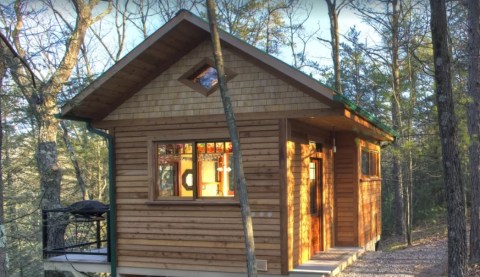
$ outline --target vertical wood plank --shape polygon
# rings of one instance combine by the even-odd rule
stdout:
[[[280,174],[279,185],[280,183],[280,216],[281,248],[281,273],[284,275],[288,275],[288,271],[290,270],[291,261],[290,260],[291,258],[289,249],[288,234],[289,227],[288,220],[288,202],[287,198],[288,192],[287,167],[287,154],[288,126],[288,119],[280,119],[279,122],[279,152]]]

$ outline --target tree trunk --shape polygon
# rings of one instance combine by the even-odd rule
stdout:
[[[5,224],[4,201],[4,193],[3,170],[2,156],[3,148],[3,128],[2,124],[3,120],[2,98],[4,94],[3,85],[3,80],[5,76],[6,72],[6,65],[3,59],[0,62],[0,276],[8,276],[7,241],[6,231]],[[0,42],[0,56],[4,57],[5,48],[3,42]]]
[[[447,211],[448,237],[448,276],[465,276],[466,270],[466,237],[465,206],[463,192],[462,176],[457,137],[457,121],[454,110],[454,104],[452,92],[451,75],[451,55],[448,40],[448,32],[445,0],[430,0],[431,12],[431,26],[434,57],[435,74],[436,90],[435,88],[438,111],[438,120],[442,150],[443,169]]]
[[[407,163],[405,173],[406,173],[407,183],[406,188],[407,186],[406,202],[407,206],[406,211],[406,233],[407,245],[411,246],[413,241],[412,237],[413,219],[413,188],[414,184],[413,173],[413,143],[412,139],[413,127],[414,107],[416,106],[417,96],[417,78],[413,69],[412,58],[414,54],[414,50],[410,46],[410,42],[409,40],[408,51],[408,55],[407,59],[408,63],[408,72],[410,88],[410,95],[408,111],[407,128],[406,128],[408,148],[407,155]]]
[[[334,70],[335,84],[335,90],[340,94],[342,94],[341,76],[340,61],[339,33],[338,28],[338,14],[336,4],[336,0],[325,0],[327,4],[330,26],[331,42],[330,40],[332,51],[332,57]]]
[[[406,221],[404,200],[404,192],[402,166],[402,137],[401,139],[402,131],[401,100],[400,78],[399,67],[399,18],[398,1],[394,0],[392,2],[392,46],[392,65],[393,91],[391,98],[392,114],[392,118],[393,128],[398,131],[400,135],[393,144],[394,151],[394,155],[392,172],[394,181],[395,193],[395,203],[396,233],[404,237],[405,240]]]
[[[219,86],[225,114],[229,133],[233,144],[234,166],[235,175],[241,208],[241,212],[243,224],[245,245],[246,249],[247,265],[247,272],[249,277],[256,277],[257,274],[253,226],[247,192],[247,186],[243,168],[243,164],[240,145],[240,141],[236,125],[234,114],[226,81],[226,77],[224,69],[224,64],[217,24],[215,2],[215,0],[207,0],[207,10],[210,29],[212,41],[212,45],[217,72]]]
[[[471,198],[471,218],[470,241],[470,262],[480,263],[480,159],[480,118],[479,114],[480,96],[480,82],[478,78],[480,75],[480,2],[477,0],[468,0],[468,21],[469,41],[468,45],[469,57],[469,63],[468,92],[469,100],[467,103],[467,114],[468,130],[470,138],[469,152],[470,164]]]
[[[40,179],[42,197],[41,206],[45,210],[61,208],[61,187],[62,171],[59,166],[58,161],[58,153],[56,137],[58,129],[58,121],[53,114],[56,110],[56,101],[51,94],[45,94],[44,104],[48,107],[41,115],[41,120],[39,120],[39,127],[35,157]],[[67,219],[64,213],[51,213],[48,222],[47,246],[49,249],[65,247],[65,232],[67,225]],[[45,271],[45,277],[62,277],[66,275],[63,272],[53,271]]]

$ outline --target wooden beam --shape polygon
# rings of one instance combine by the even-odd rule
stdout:
[[[279,152],[280,174],[279,185],[280,183],[280,232],[281,238],[280,242],[281,260],[281,275],[288,275],[289,270],[288,266],[289,264],[288,233],[288,192],[287,167],[287,154],[288,126],[288,119],[279,119],[279,133],[280,137],[279,142]]]
[[[92,124],[97,128],[103,129],[112,126],[122,126],[145,125],[163,124],[167,122],[171,124],[176,123],[201,122],[224,121],[226,117],[222,114],[216,115],[195,116],[175,117],[153,118],[124,120],[114,120],[96,121]],[[321,109],[295,111],[264,112],[256,113],[236,113],[236,119],[241,120],[252,120],[297,118],[331,116],[335,115],[338,116],[342,115],[343,110],[339,109],[334,109],[327,108]]]
[[[381,136],[385,139],[389,141],[393,141],[395,139],[391,135],[385,132],[370,122],[351,111],[345,108],[344,111],[344,117],[356,123],[357,124],[362,126],[369,130],[373,131],[371,132]]]

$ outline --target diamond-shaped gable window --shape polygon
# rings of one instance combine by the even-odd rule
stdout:
[[[193,67],[180,77],[178,80],[184,84],[206,96],[210,95],[212,93],[217,89],[218,85],[218,76],[217,71],[212,60],[207,58],[205,58],[199,63]],[[237,75],[227,68],[225,68],[226,75],[227,81]]]
[[[217,72],[216,68],[213,67],[207,64],[206,64],[188,78],[190,80],[194,82],[199,84],[208,90],[212,89],[218,82],[217,76]]]

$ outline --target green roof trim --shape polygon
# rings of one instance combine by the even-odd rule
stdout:
[[[357,113],[381,129],[385,132],[393,136],[394,137],[398,137],[399,133],[395,130],[386,124],[369,112],[363,108],[357,105],[343,95],[337,93],[333,96],[333,100],[341,103],[345,105],[348,109]]]

